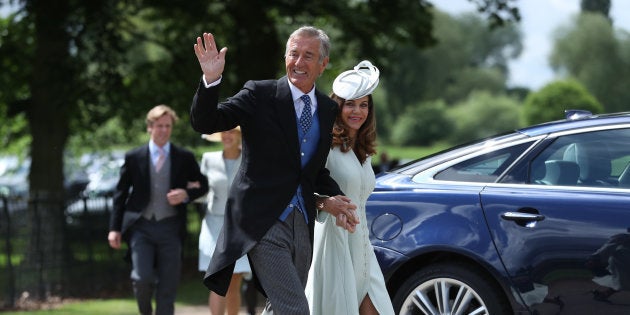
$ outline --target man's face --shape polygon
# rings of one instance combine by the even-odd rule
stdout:
[[[150,135],[150,136],[154,143],[161,147],[165,145],[169,140],[172,132],[173,122],[172,118],[168,115],[164,115],[154,121],[152,125],[148,126],[147,129]]]
[[[285,60],[286,71],[290,82],[303,92],[308,93],[313,87],[316,80],[323,72],[329,60],[327,56],[320,64],[320,40],[316,37],[310,37],[296,36],[289,41],[287,53]]]

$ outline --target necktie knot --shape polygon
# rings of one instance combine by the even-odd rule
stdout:
[[[309,96],[305,94],[300,97],[304,104],[304,105],[300,118],[299,122],[302,129],[305,134],[310,128],[312,123],[311,105],[311,101]]]

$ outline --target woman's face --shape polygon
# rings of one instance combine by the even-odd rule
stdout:
[[[221,140],[223,144],[224,148],[235,148],[239,146],[241,142],[241,132],[235,129],[234,129],[222,132],[221,133]]]
[[[358,131],[367,119],[369,111],[369,96],[365,96],[359,99],[351,100],[346,100],[342,105],[341,114],[341,118],[345,125],[347,125],[349,128],[348,132],[350,137],[355,137]]]

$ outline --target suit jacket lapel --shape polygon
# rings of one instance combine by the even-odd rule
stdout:
[[[145,178],[149,177],[149,173],[151,170],[151,152],[149,149],[149,145],[144,146],[144,150],[140,151],[140,156],[138,156],[138,168],[142,177]]]
[[[151,158],[150,154],[149,145],[145,145],[143,150],[141,150],[138,156],[138,170],[140,173],[140,178],[150,178]],[[150,180],[145,180],[147,181],[142,181],[145,189],[148,193],[150,190]]]
[[[298,157],[300,156],[296,116],[295,108],[286,76],[281,78],[277,82],[277,86],[275,99],[278,100],[273,104],[279,118],[279,123],[286,137],[287,145],[294,154]],[[301,160],[297,159],[296,160],[298,167]]]

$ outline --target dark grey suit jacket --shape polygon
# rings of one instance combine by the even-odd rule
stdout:
[[[120,176],[114,197],[113,208],[110,219],[110,231],[119,231],[123,233],[123,238],[127,241],[127,232],[141,215],[141,211],[148,205],[150,196],[150,171],[151,161],[148,144],[128,151],[125,155],[125,160],[120,172]],[[181,188],[186,190],[191,201],[207,193],[208,188],[207,178],[201,173],[198,163],[191,151],[175,146],[171,142],[170,149],[171,173],[170,184],[170,189]],[[176,205],[177,215],[181,222],[180,235],[182,239],[185,235],[186,215],[187,203]],[[187,188],[188,183],[199,181],[200,188]]]
[[[222,295],[226,293],[236,260],[251,250],[277,220],[289,203],[300,184],[309,220],[309,228],[312,242],[315,214],[314,192],[330,195],[341,195],[341,191],[324,166],[332,141],[332,128],[338,109],[337,103],[319,91],[315,93],[318,106],[317,113],[320,124],[320,137],[315,154],[302,170],[301,163],[296,114],[287,77],[283,77],[278,80],[248,81],[238,93],[224,102],[218,103],[219,86],[206,88],[201,81],[191,107],[191,124],[196,131],[208,134],[241,126],[243,141],[242,162],[231,187],[226,208],[225,223],[203,283],[211,290]]]

